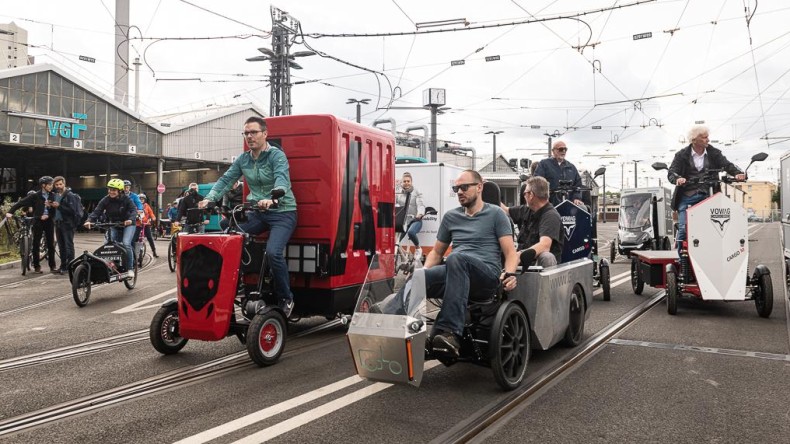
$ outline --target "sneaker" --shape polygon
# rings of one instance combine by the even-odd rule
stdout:
[[[40,267],[35,267],[33,273],[39,274],[43,274],[43,272]]]
[[[280,307],[283,311],[287,320],[288,319],[290,318],[294,307],[294,302],[292,299],[288,301],[282,300],[281,300],[279,304]]]
[[[127,276],[129,279],[133,279],[135,277],[135,273],[134,270],[130,270],[127,272]]]
[[[153,251],[153,256],[154,258],[158,258],[159,257],[157,253],[155,252],[157,251]]]
[[[442,332],[436,335],[435,335],[432,341],[432,348],[435,355],[448,358],[458,358],[460,355],[460,344],[455,334],[448,332]]]

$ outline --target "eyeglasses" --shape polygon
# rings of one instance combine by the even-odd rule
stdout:
[[[553,149],[559,152],[565,152],[567,151],[567,147],[561,147],[557,148],[555,148]]]
[[[255,136],[258,134],[264,132],[262,131],[256,130],[253,130],[249,131],[242,132],[243,137],[251,136]]]
[[[451,187],[453,192],[456,193],[460,190],[464,192],[466,192],[470,186],[478,185],[478,183],[466,183],[464,184],[457,185]]]

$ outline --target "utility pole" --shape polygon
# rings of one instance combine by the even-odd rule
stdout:
[[[440,110],[439,108],[446,104],[446,89],[430,88],[423,91],[423,106],[429,108],[431,112],[431,162],[433,163],[437,162],[437,152],[436,117]]]
[[[257,49],[265,55],[247,58],[246,61],[270,61],[270,116],[291,115],[291,92],[290,69],[302,69],[302,67],[293,60],[297,57],[316,55],[311,51],[300,51],[290,55],[291,40],[289,36],[297,34],[300,22],[286,12],[271,5],[270,9],[272,21],[272,49],[264,48]]]
[[[366,105],[370,103],[370,99],[366,99],[358,100],[357,99],[349,98],[346,104],[356,104],[356,121],[357,123],[361,123],[361,104],[365,104]]]
[[[607,214],[606,209],[606,185],[605,172],[602,177],[603,197],[602,201],[603,211],[602,223],[606,223]]]
[[[139,83],[140,79],[140,69],[141,63],[139,57],[136,57],[133,64],[135,67],[135,99],[134,110],[139,113],[140,93]]]
[[[634,164],[634,188],[638,188],[637,171],[637,163],[641,161],[639,160],[633,160]]]
[[[489,131],[484,134],[492,134],[493,136],[493,172],[496,172],[497,157],[496,142],[496,138],[497,134],[501,134],[505,131]]]

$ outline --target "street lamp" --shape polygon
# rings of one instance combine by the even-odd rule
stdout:
[[[361,123],[361,104],[365,104],[365,105],[369,104],[371,99],[365,99],[359,100],[351,98],[350,97],[346,103],[347,104],[356,104],[356,121],[357,123]]]
[[[638,184],[637,179],[638,175],[637,174],[637,163],[641,161],[642,160],[633,160],[634,166],[634,188],[638,188]]]
[[[496,172],[497,155],[496,148],[496,138],[497,134],[501,134],[505,131],[489,131],[484,134],[492,134],[493,136],[493,172]]]

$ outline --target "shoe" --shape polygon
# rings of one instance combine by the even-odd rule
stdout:
[[[61,269],[60,272],[60,274],[64,275],[68,275],[68,269]]]
[[[36,267],[36,269],[35,267],[33,273],[39,274],[43,274],[43,273],[40,267]]]
[[[154,250],[153,255],[154,258],[158,258],[159,257],[155,251]]]
[[[447,332],[442,332],[436,335],[435,335],[432,341],[432,348],[435,355],[445,358],[458,358],[460,355],[460,344],[458,338],[453,333]]]
[[[50,269],[50,273],[53,274],[62,274],[61,270],[57,269]]]
[[[129,270],[127,273],[127,275],[129,279],[133,279],[135,277],[135,273],[134,270]]]
[[[288,319],[290,318],[294,307],[294,302],[292,299],[288,301],[282,300],[281,300],[279,304],[280,307],[283,311],[287,320]]]

